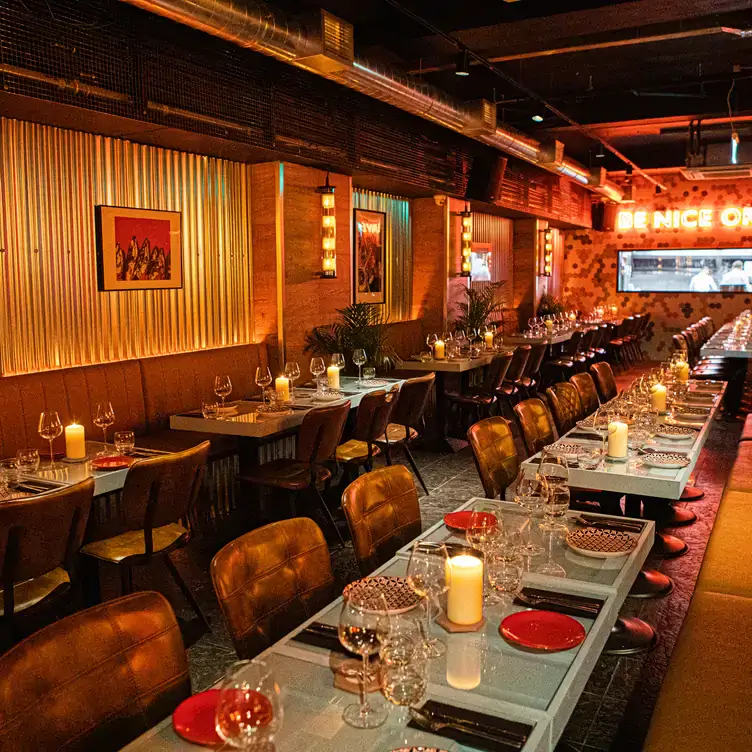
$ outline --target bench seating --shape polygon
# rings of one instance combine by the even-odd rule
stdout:
[[[83,425],[89,440],[100,440],[101,430],[92,423],[97,402],[110,401],[115,413],[115,424],[107,430],[109,438],[118,430],[133,430],[140,446],[179,451],[209,438],[212,443],[211,458],[216,459],[238,450],[233,438],[193,432],[169,430],[169,414],[199,408],[202,400],[212,398],[214,377],[219,373],[229,374],[233,384],[232,398],[248,397],[258,390],[254,383],[256,367],[269,365],[266,344],[247,344],[201,351],[6,377],[0,378],[0,457],[13,456],[20,449],[29,447],[48,448],[37,432],[40,413],[45,410],[57,410],[64,425],[75,421]],[[63,447],[61,438],[56,440],[56,447]]]

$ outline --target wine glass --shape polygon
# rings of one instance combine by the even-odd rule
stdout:
[[[481,501],[475,503],[472,507],[466,531],[467,542],[474,548],[485,553],[491,549],[502,534],[503,526],[498,506],[491,502]]]
[[[380,684],[382,692],[386,699],[401,710],[403,715],[408,707],[417,704],[424,696],[427,686],[427,660],[415,644],[413,648],[413,652],[408,661],[403,660],[401,653],[396,653],[389,646],[383,647],[380,653],[381,666],[380,677]],[[397,725],[404,726],[400,718]]]
[[[266,663],[258,659],[235,662],[227,668],[224,679],[220,687],[215,712],[215,725],[218,735],[230,748],[246,750],[257,750],[266,749],[281,726],[283,715],[283,709],[280,696],[280,689]]]
[[[50,459],[49,468],[54,468],[57,466],[54,460],[53,441],[63,433],[63,426],[57,411],[45,411],[40,414],[38,428],[38,432],[42,438],[49,442],[50,450]]]
[[[232,384],[229,375],[218,375],[215,377],[214,388],[214,392],[221,400],[221,405],[224,409],[226,397],[232,392]]]
[[[107,446],[107,428],[115,423],[115,414],[110,402],[97,403],[95,410],[94,424],[103,430],[103,439],[104,448],[100,455],[105,457],[108,453]]]
[[[40,457],[38,449],[22,449],[17,452],[16,456],[17,466],[20,472],[26,474],[34,473],[38,470],[40,463]]]
[[[519,504],[525,512],[527,519],[525,527],[526,537],[521,549],[522,554],[528,556],[535,556],[543,553],[543,548],[532,541],[533,514],[542,507],[543,501],[541,485],[537,476],[525,475],[525,470],[521,470],[517,480],[514,499],[515,503]]]
[[[544,511],[544,519],[539,526],[540,529],[554,532],[562,532],[568,530],[567,525],[560,521],[566,514],[569,507],[570,499],[570,491],[567,485],[559,482],[552,482],[544,481],[543,487]]]
[[[344,355],[341,353],[334,353],[331,357],[331,365],[335,367],[340,371],[346,367],[346,361]]]
[[[362,384],[361,371],[362,366],[366,364],[368,359],[365,350],[361,348],[354,350],[353,355],[353,360],[354,364],[358,366],[358,384]]]
[[[321,389],[321,384],[320,379],[326,372],[326,366],[323,357],[312,357],[309,368],[315,380],[317,393],[320,393]]]
[[[344,598],[339,619],[338,634],[341,644],[352,653],[362,656],[363,670],[360,679],[360,703],[348,705],[343,712],[342,719],[349,725],[356,728],[367,729],[377,728],[386,721],[388,714],[384,708],[374,708],[367,702],[367,684],[369,676],[368,663],[369,657],[379,651],[379,627],[382,617],[379,611],[369,608],[367,603],[353,595]]]
[[[431,638],[431,616],[433,601],[437,599],[448,590],[451,576],[448,553],[445,544],[425,541],[416,541],[413,546],[407,568],[407,581],[412,590],[419,596],[425,599],[424,648],[427,657],[432,658],[442,656],[446,649],[445,643],[437,638]]]
[[[438,340],[438,337],[436,333],[427,335],[426,339],[426,343],[431,351],[433,359],[435,357],[435,344]]]
[[[269,367],[262,367],[260,366],[256,368],[255,381],[256,385],[260,387],[262,399],[263,409],[266,409],[266,403],[265,390],[272,382],[272,376]],[[223,399],[223,407],[224,405],[224,397]]]
[[[294,383],[301,375],[300,368],[298,362],[286,362],[284,370],[284,374],[291,381],[290,396],[290,402],[294,401],[295,392]]]

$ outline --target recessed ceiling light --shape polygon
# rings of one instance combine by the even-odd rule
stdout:
[[[544,118],[540,115],[538,114],[536,114],[532,116],[532,121],[540,123],[541,121],[542,123]]]

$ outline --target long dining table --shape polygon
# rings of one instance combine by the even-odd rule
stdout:
[[[527,651],[506,641],[499,633],[500,621],[510,614],[530,609],[510,598],[499,604],[484,606],[485,625],[479,633],[447,634],[434,623],[431,631],[447,640],[446,656],[429,661],[425,700],[437,701],[456,709],[484,714],[523,733],[524,742],[516,747],[463,738],[464,744],[407,724],[409,717],[394,707],[385,725],[373,730],[357,730],[343,723],[342,711],[356,696],[334,686],[333,673],[339,654],[301,639],[314,622],[337,626],[342,598],[338,598],[298,628],[283,637],[260,655],[272,671],[283,692],[284,720],[275,740],[276,752],[382,752],[418,746],[451,752],[494,749],[498,752],[553,752],[605,645],[623,603],[653,544],[654,522],[635,519],[634,550],[621,558],[597,559],[581,555],[569,547],[562,535],[545,534],[546,553],[532,559],[522,578],[522,595],[530,588],[557,597],[589,598],[599,604],[597,614],[576,617],[586,632],[585,640],[575,648],[558,652]],[[124,748],[128,752],[187,752],[199,748],[176,735],[169,717]],[[528,520],[518,504],[494,500],[505,526],[524,528]],[[463,544],[463,536],[440,522],[426,529],[417,539]],[[372,574],[405,577],[412,543]],[[624,519],[592,514],[585,521],[604,525],[617,524]],[[561,577],[538,573],[541,563],[561,566]],[[578,513],[570,512],[564,518],[569,529],[576,529],[584,520]],[[386,700],[376,692],[368,695],[371,703],[387,706]],[[470,499],[458,509],[469,509],[478,499]],[[544,601],[538,608],[551,609]]]

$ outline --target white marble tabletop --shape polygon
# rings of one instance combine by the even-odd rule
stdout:
[[[402,361],[401,369],[411,371],[440,372],[461,373],[483,367],[489,364],[497,353],[490,352],[475,358],[447,359],[439,360],[421,361],[410,359]]]
[[[714,356],[718,356],[726,358],[745,359],[752,359],[752,335],[740,335],[739,340],[733,339],[733,332],[734,322],[731,322],[721,327],[701,348],[701,354],[706,357]]]

